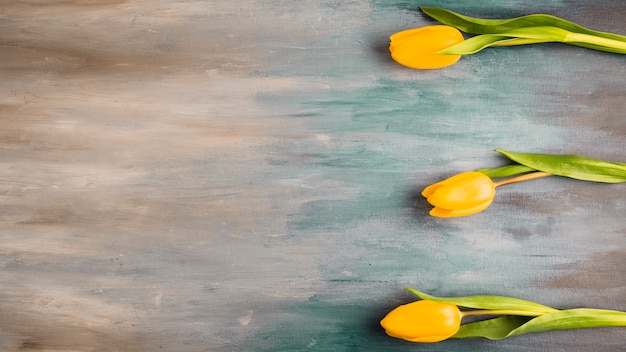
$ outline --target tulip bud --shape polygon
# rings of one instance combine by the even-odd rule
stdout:
[[[425,188],[422,194],[427,200],[435,208],[431,210],[430,215],[440,217],[456,217],[469,215],[477,213],[487,208],[492,202],[495,195],[495,185],[489,177],[482,173],[473,171],[459,174]]]
[[[390,38],[391,42],[389,48],[392,58],[397,62],[405,66],[418,69],[435,69],[449,66],[455,63],[460,59],[461,55],[448,55],[438,54],[438,52],[451,46],[464,41],[464,37],[460,31],[454,27],[441,25],[435,25],[402,31],[394,34]]]
[[[421,300],[400,306],[388,313],[380,323],[389,336],[406,340],[412,342],[438,342],[446,339],[457,333],[460,327],[462,315],[460,311],[456,305],[448,303],[437,302],[428,300]]]

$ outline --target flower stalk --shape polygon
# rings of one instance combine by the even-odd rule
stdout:
[[[497,187],[509,184],[527,181],[531,180],[545,177],[553,175],[546,172],[536,171],[538,172],[534,172],[502,180],[495,182],[494,181],[494,185],[497,189]]]

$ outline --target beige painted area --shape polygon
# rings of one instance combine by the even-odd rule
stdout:
[[[304,134],[304,128],[279,110],[271,111],[255,102],[258,94],[310,89],[310,81],[253,74],[267,69],[272,45],[296,45],[298,35],[322,35],[323,30],[308,26],[306,16],[294,18],[279,7],[264,8],[253,0],[241,1],[11,1],[0,5],[0,172],[0,260],[4,268],[0,278],[0,351],[183,351],[212,350],[241,338],[254,329],[258,309],[246,297],[254,297],[257,305],[267,297],[306,298],[311,292],[306,286],[316,275],[315,252],[274,240],[286,237],[288,216],[304,201],[316,198],[302,185],[281,181],[281,168],[266,163],[273,143],[307,139],[314,143],[326,143]],[[300,198],[291,202],[274,202],[276,196],[289,199],[289,192],[298,192]],[[300,249],[304,255],[296,263],[289,254]],[[273,181],[257,180],[264,175],[273,175]]]

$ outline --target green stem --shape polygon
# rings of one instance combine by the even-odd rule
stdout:
[[[564,42],[569,43],[583,43],[606,47],[615,49],[626,50],[626,42],[607,38],[595,36],[587,34],[577,33],[571,33],[566,36]]]
[[[462,319],[463,317],[472,316],[497,315],[506,315],[527,316],[534,316],[532,317],[540,316],[546,314],[545,312],[537,312],[521,310],[476,310],[472,311],[462,311],[461,313]]]
[[[526,181],[544,177],[549,176],[553,175],[552,174],[544,172],[532,172],[534,173],[530,173],[518,176],[503,180],[498,181],[494,183],[495,187],[503,186],[504,185],[513,183]]]

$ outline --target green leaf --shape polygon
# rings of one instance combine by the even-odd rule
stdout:
[[[537,170],[523,165],[517,164],[513,164],[495,168],[488,168],[475,170],[482,173],[486,175],[491,178],[500,178],[505,177],[532,172]]]
[[[495,34],[489,34],[479,35],[465,40],[455,45],[449,47],[439,52],[441,54],[453,54],[462,55],[475,53],[487,47],[496,45],[500,46],[509,45],[516,45],[506,41],[514,39],[523,39],[525,44],[531,43],[550,42],[564,42],[571,33],[565,30],[555,27],[550,27],[542,26],[540,27],[528,27],[512,29]]]
[[[556,311],[556,309],[543,305],[529,301],[520,299],[502,296],[471,296],[448,298],[432,296],[411,288],[404,288],[409,292],[423,299],[428,300],[454,304],[463,307],[477,309],[502,310],[511,310],[541,314],[548,313]]]
[[[455,27],[464,32],[474,34],[497,34],[514,29],[528,27],[547,26],[560,28],[570,32],[586,34],[590,35],[622,41],[626,41],[626,36],[611,33],[592,30],[555,16],[544,14],[535,14],[506,19],[484,19],[465,16],[442,8],[420,7],[421,11],[441,23]]]
[[[528,44],[547,42],[545,40],[539,39],[517,38],[495,34],[491,35],[487,34],[485,35],[481,35],[469,38],[461,42],[438,52],[438,54],[447,55],[467,55],[476,53],[488,47],[497,46],[508,46]]]
[[[601,51],[615,53],[622,54],[626,54],[626,50],[622,48],[615,48],[601,45],[597,45],[589,43],[571,42],[572,43],[567,43],[569,44],[577,46],[591,49]],[[497,45],[492,45],[495,46]]]
[[[525,334],[568,329],[591,328],[617,326],[626,326],[626,312],[599,309],[579,308],[577,309],[559,310],[536,317],[505,316],[461,325],[459,330],[452,338],[458,338],[481,337],[493,340],[498,340],[513,336]]]
[[[568,31],[557,27],[540,26],[513,29],[495,34],[484,34],[469,38],[459,43],[449,47],[439,52],[440,54],[449,55],[462,55],[473,54],[485,48],[492,46],[506,46],[537,43],[552,42],[560,42],[590,48],[597,50],[626,54],[626,42],[592,36],[584,34],[574,33]]]
[[[570,32],[565,38],[562,42],[565,43],[597,50],[606,51],[616,53],[626,54],[626,41],[620,40],[616,40],[589,35],[588,34],[574,33]]]
[[[626,326],[626,312],[608,310],[581,308],[576,309],[562,310],[552,313],[543,315],[530,320],[525,324],[511,331],[506,337],[530,333],[558,330],[615,326]]]
[[[498,340],[506,337],[514,330],[531,320],[534,317],[514,316],[504,316],[470,323],[462,324],[459,330],[452,338],[469,338],[478,337],[487,338],[493,340]]]
[[[577,155],[564,155],[542,154],[519,153],[501,150],[495,150],[511,160],[527,167],[552,174],[582,180],[609,183],[617,183],[626,182],[626,164],[622,163],[599,160]]]
[[[464,32],[480,35],[466,40],[440,52],[440,54],[472,54],[491,46],[502,46],[526,44],[545,42],[560,42],[591,49],[615,53],[626,54],[626,36],[611,33],[592,30],[554,16],[542,14],[537,14],[508,19],[483,19],[466,16],[447,10],[439,8],[420,7],[423,12],[442,23],[455,27]],[[508,42],[505,37],[518,38],[522,40]]]
[[[510,41],[511,38],[509,37],[497,35],[480,35],[465,40],[459,43],[446,48],[446,49],[439,51],[438,54],[445,55],[464,55],[473,54],[478,52],[485,48],[489,47],[501,42]]]

